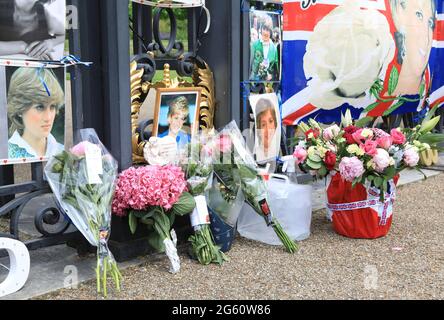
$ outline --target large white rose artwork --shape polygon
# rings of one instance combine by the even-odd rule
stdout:
[[[386,17],[378,11],[373,9],[360,9],[358,1],[346,0],[343,4],[334,9],[317,24],[308,42],[304,59],[304,69],[310,91],[309,102],[319,108],[328,110],[336,108],[346,103],[358,108],[368,107],[371,98],[368,93],[373,84],[379,79],[383,80],[389,63],[393,60],[395,51],[395,42],[390,32],[390,28]]]

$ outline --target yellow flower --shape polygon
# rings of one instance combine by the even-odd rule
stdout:
[[[370,169],[375,169],[375,162],[374,164],[373,160],[369,160],[367,163],[367,168]]]
[[[317,150],[316,147],[312,146],[307,150],[308,155],[311,156],[315,155]]]
[[[319,146],[318,149],[319,154],[321,158],[324,158],[326,153],[329,150],[321,146]]]
[[[357,144],[353,144],[347,147],[347,152],[349,152],[351,154],[356,154],[358,156],[363,156],[364,154],[364,152]]]
[[[366,128],[362,130],[361,135],[365,138],[373,137],[373,131],[370,129]]]

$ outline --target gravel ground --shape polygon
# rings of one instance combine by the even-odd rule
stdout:
[[[444,237],[442,230],[444,223],[444,206],[441,202],[441,189],[444,184],[444,174],[433,178],[399,188],[392,228],[388,236],[377,240],[357,240],[345,238],[335,234],[325,216],[325,211],[315,212],[313,216],[312,235],[309,239],[300,243],[300,251],[294,255],[287,254],[282,249],[238,238],[229,254],[231,261],[221,267],[213,265],[207,267],[201,266],[182,254],[182,271],[177,275],[172,275],[167,272],[168,263],[166,258],[157,256],[148,257],[143,265],[124,270],[123,289],[121,293],[111,293],[110,299],[162,300],[167,299],[205,300],[221,299],[406,299],[444,299],[444,252],[442,248]],[[75,290],[63,290],[37,298],[54,300],[101,299],[95,292],[95,281],[89,281]]]

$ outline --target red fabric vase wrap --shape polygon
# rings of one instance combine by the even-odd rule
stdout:
[[[388,191],[385,195],[384,203],[380,203],[380,190],[374,187],[368,187],[362,184],[357,184],[352,189],[352,183],[343,179],[340,173],[336,173],[331,179],[327,189],[327,198],[328,200],[327,209],[333,222],[333,228],[339,234],[350,238],[369,239],[374,239],[386,236],[390,229],[392,221],[393,211],[393,206],[396,195],[396,187],[399,176],[390,181]]]

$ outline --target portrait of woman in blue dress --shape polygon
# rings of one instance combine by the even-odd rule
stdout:
[[[168,128],[166,131],[162,132],[160,131],[158,135],[160,137],[164,137],[169,136],[175,139],[178,145],[178,148],[182,148],[186,146],[191,140],[191,135],[184,130],[184,126],[188,121],[190,113],[189,100],[184,96],[180,96],[172,100],[168,105],[168,112],[167,116]]]

